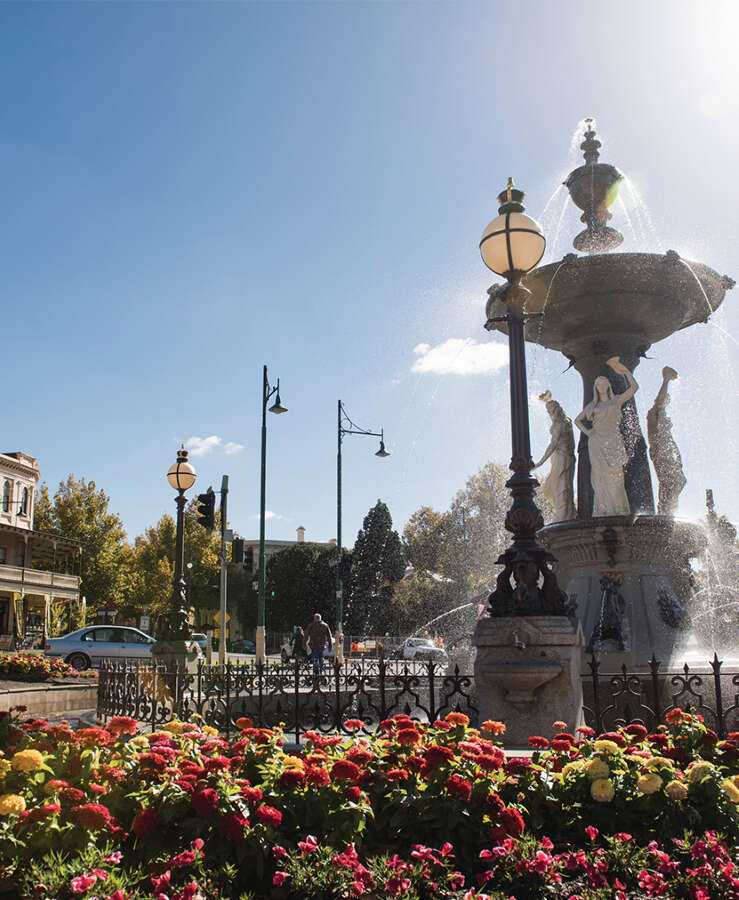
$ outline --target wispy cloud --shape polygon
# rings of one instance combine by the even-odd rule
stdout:
[[[229,455],[237,454],[244,449],[244,445],[234,442],[223,442],[219,436],[215,435],[207,437],[192,436],[184,443],[192,456],[197,457],[208,455],[215,451],[219,451]]]
[[[284,517],[270,510],[265,510],[265,520],[282,520]],[[259,513],[256,513],[251,516],[252,519],[259,519],[260,517]]]
[[[412,366],[412,372],[422,373],[462,375],[474,375],[495,373],[508,364],[508,351],[506,346],[492,341],[483,343],[470,339],[451,338],[435,346],[425,343],[418,344],[412,351],[417,357]]]

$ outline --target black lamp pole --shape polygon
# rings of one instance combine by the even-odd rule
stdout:
[[[186,585],[184,577],[184,522],[187,499],[184,492],[194,484],[196,477],[195,470],[188,461],[188,451],[183,447],[178,451],[176,463],[170,468],[167,476],[170,483],[178,492],[175,501],[177,508],[173,584],[165,638],[170,641],[187,641],[192,637],[187,609]]]
[[[540,484],[532,474],[534,465],[531,454],[524,330],[526,320],[531,317],[525,311],[525,304],[530,293],[521,282],[524,275],[539,262],[545,245],[543,236],[535,222],[522,215],[524,193],[513,188],[510,180],[508,188],[499,195],[499,217],[490,225],[480,245],[484,261],[492,268],[486,257],[485,241],[495,238],[502,239],[507,264],[493,269],[506,278],[508,285],[492,287],[488,293],[504,302],[508,310],[505,315],[488,319],[484,328],[491,331],[497,322],[505,322],[508,330],[512,455],[509,468],[514,472],[506,483],[512,497],[512,504],[505,518],[505,528],[513,534],[513,543],[496,561],[504,567],[497,577],[496,587],[489,599],[491,616],[524,615],[571,615],[572,607],[567,596],[559,587],[550,565],[556,560],[537,540],[537,532],[543,525],[543,518],[535,500],[535,490]],[[537,233],[542,242],[539,254],[526,269],[516,268],[516,240],[523,234],[528,241]],[[491,258],[496,250],[490,248]]]

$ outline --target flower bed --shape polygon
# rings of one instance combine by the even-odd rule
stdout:
[[[224,898],[372,898],[456,898],[594,900],[658,897],[693,900],[739,897],[735,858],[739,835],[739,733],[722,742],[699,719],[676,710],[668,726],[651,735],[638,725],[597,737],[589,731],[532,738],[533,757],[507,759],[495,741],[501,723],[487,723],[477,732],[459,712],[426,727],[402,715],[382,723],[376,738],[310,734],[303,754],[284,754],[280,732],[254,728],[241,719],[241,737],[229,744],[210,728],[173,721],[156,734],[138,735],[136,722],[119,716],[106,726],[73,730],[36,721],[19,727],[6,715],[0,724],[0,875],[15,896],[120,900],[220,900]]]
[[[98,678],[98,674],[95,670],[79,671],[59,658],[47,657],[39,654],[16,652],[7,654],[0,654],[0,680],[4,680],[28,682],[43,682],[59,679],[91,680]]]

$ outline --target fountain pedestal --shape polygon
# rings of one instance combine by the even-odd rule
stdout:
[[[504,722],[506,726],[504,745],[511,747],[528,747],[528,737],[534,734],[550,735],[553,721],[562,720],[571,732],[582,723],[582,689],[580,671],[583,641],[581,625],[565,616],[512,616],[479,619],[471,642],[477,649],[475,665],[475,678],[481,722],[490,719]]]
[[[691,641],[687,600],[691,593],[691,560],[705,548],[704,530],[696,524],[669,516],[638,516],[601,518],[552,524],[539,531],[540,542],[557,558],[556,569],[560,584],[577,606],[585,637],[585,649],[598,652],[607,671],[617,671],[624,662],[629,669],[646,667],[652,655],[665,664]],[[614,587],[609,596],[604,597],[603,584],[605,578]],[[606,621],[601,635],[596,628]]]

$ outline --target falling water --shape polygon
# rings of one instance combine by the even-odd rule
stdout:
[[[416,636],[420,632],[425,630],[438,621],[461,610],[474,606],[474,602],[467,602],[462,604],[435,617],[424,624],[414,631],[412,636]]]
[[[634,212],[641,234],[642,247],[646,249],[654,246],[659,252],[664,252],[664,248],[645,202],[635,183],[627,175],[623,176],[623,185],[628,195],[629,203]]]

